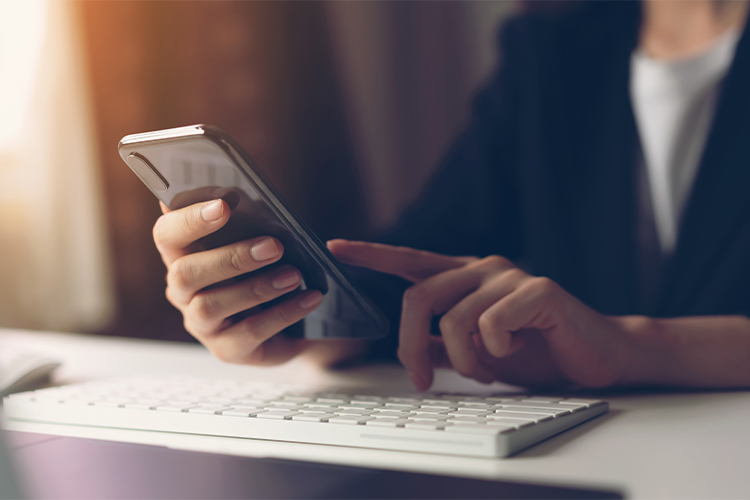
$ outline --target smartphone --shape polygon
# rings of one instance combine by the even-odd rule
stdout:
[[[127,165],[164,204],[173,210],[197,203],[219,198],[225,199],[232,211],[229,221],[223,228],[199,241],[206,249],[260,236],[273,236],[283,243],[284,252],[280,261],[255,272],[262,272],[287,264],[295,266],[302,275],[301,289],[316,289],[323,293],[323,303],[302,320],[284,331],[286,335],[311,339],[373,339],[385,336],[389,328],[387,319],[366,297],[326,247],[286,202],[253,161],[229,135],[217,127],[206,125],[195,125],[125,136],[119,143],[119,153]],[[283,296],[259,307],[269,307],[286,298]],[[248,273],[239,279],[247,278],[255,273]],[[253,314],[251,310],[241,314]]]

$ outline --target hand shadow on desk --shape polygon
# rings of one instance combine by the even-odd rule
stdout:
[[[527,458],[536,458],[551,455],[552,453],[565,446],[573,440],[583,438],[584,435],[593,431],[601,425],[610,424],[612,420],[618,418],[623,412],[623,410],[611,409],[606,413],[584,422],[549,438],[537,444],[506,459],[507,460],[517,460]]]

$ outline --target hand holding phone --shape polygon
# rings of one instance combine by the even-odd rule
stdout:
[[[161,201],[164,214],[154,226],[154,239],[168,269],[167,297],[184,315],[186,328],[222,360],[246,363],[271,363],[283,361],[309,346],[307,339],[360,339],[381,337],[387,330],[387,323],[380,313],[365,299],[333,257],[276,192],[249,158],[226,134],[212,127],[196,126],[125,137],[120,145],[120,155]]]
[[[285,361],[301,352],[305,346],[303,342],[276,334],[301,320],[322,301],[322,294],[318,290],[295,291],[301,281],[301,274],[297,269],[289,265],[268,269],[283,256],[283,245],[277,240],[264,236],[205,250],[198,240],[216,232],[230,220],[230,208],[224,200],[218,199],[171,211],[162,203],[164,214],[154,226],[154,239],[167,268],[167,296],[171,304],[182,312],[186,329],[211,350],[214,355],[223,361],[252,364],[273,364]],[[243,318],[237,316],[284,295],[289,295],[273,306]],[[237,281],[237,277],[254,271],[253,276]]]

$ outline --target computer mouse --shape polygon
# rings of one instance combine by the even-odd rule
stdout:
[[[61,365],[60,361],[45,356],[3,347],[0,351],[0,397],[16,392],[41,386],[48,381],[52,372]]]

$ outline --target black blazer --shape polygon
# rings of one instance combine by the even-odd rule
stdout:
[[[750,316],[750,41],[746,32],[741,38],[733,64],[725,82],[696,180],[681,222],[676,249],[661,278],[655,300],[646,306],[639,298],[638,267],[642,253],[636,235],[638,216],[636,174],[638,138],[628,90],[630,57],[636,46],[641,6],[636,2],[584,2],[571,11],[555,14],[524,14],[507,22],[499,38],[502,63],[486,87],[475,98],[471,123],[452,147],[418,202],[408,211],[383,241],[457,255],[504,255],[536,274],[550,277],[588,305],[605,314],[645,314],[657,317],[740,314]]]

